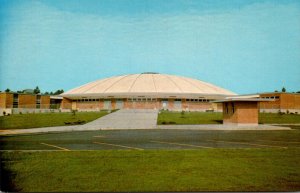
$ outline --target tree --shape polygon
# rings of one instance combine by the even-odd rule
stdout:
[[[8,88],[4,91],[6,92],[10,92],[10,89]]]
[[[286,88],[284,86],[282,89],[282,92],[286,92]]]
[[[62,88],[61,90],[58,90],[54,92],[54,95],[58,95],[64,92]]]
[[[276,92],[278,92],[278,90],[273,91]]]
[[[40,92],[40,90],[38,86],[36,86],[36,87],[33,92],[35,93],[33,94],[39,94]]]
[[[49,92],[46,92],[43,94],[48,95],[49,95]]]

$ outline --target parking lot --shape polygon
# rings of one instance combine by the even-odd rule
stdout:
[[[12,136],[6,136],[1,138],[0,141],[1,149],[6,151],[11,150],[21,150],[30,151],[43,150],[47,151],[51,150],[60,151],[89,150],[107,150],[112,149],[137,150],[160,149],[192,149],[215,148],[285,148],[300,147],[300,133],[298,129],[287,131],[211,131],[189,130],[170,130],[155,129],[151,130],[118,130],[96,131],[69,132]]]

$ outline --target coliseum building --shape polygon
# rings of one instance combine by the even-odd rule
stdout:
[[[223,111],[222,103],[218,103],[217,101],[227,100],[231,98],[259,98],[258,105],[259,112],[266,112],[277,113],[279,112],[300,114],[300,93],[273,92],[267,93],[260,93],[249,95],[237,95],[230,91],[206,82],[186,77],[148,72],[149,73],[133,74],[112,77],[94,81],[70,90],[58,96],[27,93],[5,92],[0,92],[0,116],[9,114],[55,112],[70,112],[71,110],[86,111],[98,111],[104,109],[167,109],[173,111],[210,111],[219,112]]]
[[[71,106],[72,109],[83,111],[99,109],[161,109],[178,110],[201,111],[221,111],[223,107],[219,104],[211,103],[215,100],[219,100],[229,96],[235,96],[236,94],[228,90],[216,86],[212,84],[191,78],[172,75],[153,73],[147,72],[149,73],[133,74],[112,77],[98,80],[73,89],[66,92],[61,95],[64,98],[62,102],[62,107],[66,106]]]

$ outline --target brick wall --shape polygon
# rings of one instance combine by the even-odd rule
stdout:
[[[124,104],[124,108],[131,109],[153,109],[157,108],[156,109],[160,108],[160,103],[157,101],[133,101],[135,102],[131,101],[125,101]]]
[[[292,94],[281,94],[280,99],[281,103],[280,105],[281,109],[294,109],[296,105],[295,102],[295,100],[296,96]]]
[[[224,103],[223,104],[223,124],[258,124],[258,102],[226,102]],[[227,104],[227,109],[226,107]]]
[[[63,97],[61,104],[61,108],[64,109],[72,109],[72,101],[70,99],[64,98]]]
[[[300,109],[300,95],[295,95],[295,109]]]
[[[0,93],[0,108],[6,108],[6,100],[7,94],[5,93]]]
[[[99,109],[103,108],[103,102],[99,101],[88,101],[86,102],[76,102],[76,107],[78,110],[83,109],[90,109],[101,110]]]
[[[183,109],[196,110],[204,110],[213,109],[213,107],[212,103],[204,102],[189,102],[185,101],[182,105]]]
[[[13,94],[11,93],[6,93],[6,108],[12,108],[13,104]]]
[[[18,107],[21,108],[36,108],[36,95],[23,94],[19,94],[18,99],[19,100]]]
[[[50,96],[41,96],[41,104],[40,102],[41,106],[40,104],[41,109],[49,109],[50,107]]]
[[[264,97],[262,98],[269,97],[280,97],[277,99],[274,100],[276,101],[272,101],[260,102],[259,104],[259,108],[262,109],[300,109],[300,94],[286,93],[269,93],[265,94],[260,94],[260,97]]]

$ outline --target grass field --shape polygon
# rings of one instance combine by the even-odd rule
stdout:
[[[120,130],[73,132],[12,136],[5,136],[0,139],[1,150],[9,150],[1,152],[2,182],[8,190],[32,192],[66,191],[70,192],[105,191],[235,191],[300,191],[300,126],[292,126],[293,130],[283,131],[214,131],[180,130]]]
[[[279,124],[287,124],[296,123],[300,123],[300,115],[298,114],[287,114],[269,113],[260,113],[259,118],[259,123],[270,124],[278,123]]]
[[[173,191],[295,191],[300,190],[300,178],[299,169],[300,153],[298,149],[290,149],[286,150],[278,149],[245,149],[241,150],[231,149],[206,149],[204,150],[181,150],[177,151],[167,150],[149,150],[145,151],[129,150],[112,150],[89,152],[49,152],[27,153],[22,152],[6,153],[3,156],[4,160],[14,160],[14,162],[10,162],[8,168],[15,184],[15,191],[34,192],[68,191],[67,192],[120,191],[124,192],[129,191]]]
[[[64,123],[79,124],[76,122],[85,122],[83,123],[89,122],[107,114],[107,111],[102,111],[100,112],[78,112],[74,115],[71,113],[48,113],[26,114],[19,114],[7,116],[4,116],[0,117],[0,129],[23,129],[32,128],[45,127],[58,126],[62,126],[67,125]]]
[[[180,112],[165,111],[161,111],[159,114],[157,123],[160,124],[221,124],[222,122],[222,113],[212,112],[186,112],[183,114]],[[262,124],[274,124],[279,123],[277,124],[288,123],[300,123],[300,115],[294,114],[287,114],[267,113],[260,113],[259,116],[259,123]]]

